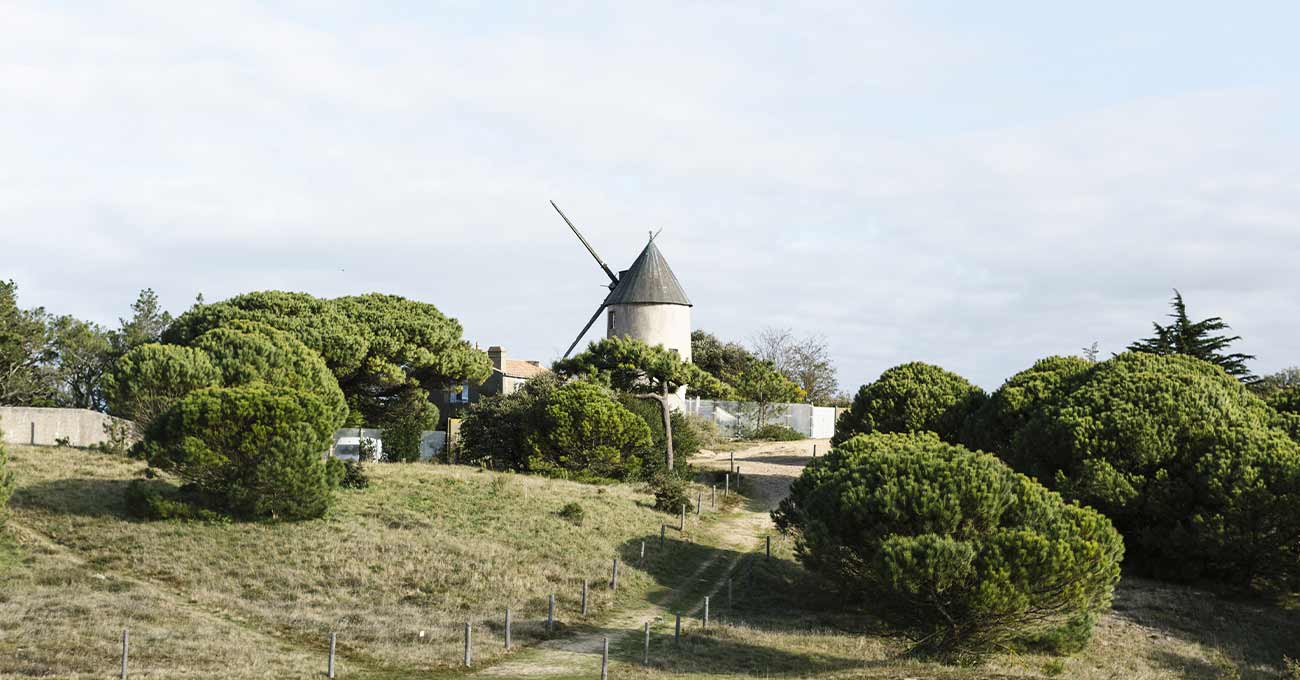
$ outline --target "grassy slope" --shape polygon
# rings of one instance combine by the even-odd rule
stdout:
[[[655,621],[651,668],[640,667],[640,637],[634,634],[614,648],[614,677],[695,680],[785,675],[826,678],[891,677],[984,679],[1004,677],[1137,678],[1277,678],[1283,655],[1300,656],[1300,619],[1292,610],[1129,579],[1117,591],[1115,613],[1104,618],[1088,651],[1065,660],[1033,655],[1002,655],[980,668],[953,668],[899,658],[906,645],[864,618],[832,613],[838,604],[790,560],[789,542],[777,540],[772,563],[708,546],[722,527],[710,519],[662,554],[655,548],[661,515],[637,505],[647,499],[626,487],[599,487],[427,465],[373,467],[372,489],[342,493],[338,507],[323,521],[294,524],[208,524],[124,520],[120,494],[141,464],[83,451],[17,448],[11,452],[19,479],[12,539],[0,539],[0,675],[103,677],[115,668],[119,628],[132,627],[134,669],[160,677],[320,677],[326,633],[338,629],[347,678],[408,677],[407,671],[450,670],[459,659],[461,621],[476,621],[476,659],[499,655],[499,613],[508,603],[516,610],[516,642],[540,640],[546,594],[555,590],[566,627],[599,629],[601,613],[648,600],[688,611],[706,594],[712,594],[715,625],[707,633],[691,618],[683,647],[672,649],[670,620]],[[576,615],[579,578],[604,582],[612,554],[634,557],[641,539],[649,537],[651,560],[642,568],[624,568],[616,604],[602,587],[592,588],[595,616],[583,622]],[[738,580],[732,609],[717,584],[732,564],[756,566],[753,582]],[[587,510],[587,523],[575,528],[554,515],[568,500],[578,500]],[[683,576],[714,556],[717,567],[688,582]]]
[[[598,487],[440,466],[371,466],[371,489],[341,493],[338,505],[325,520],[290,524],[256,523],[217,524],[129,521],[123,515],[122,496],[126,483],[143,469],[142,463],[80,450],[14,447],[10,454],[20,484],[12,504],[21,557],[0,576],[6,582],[0,604],[0,673],[103,673],[116,651],[116,636],[123,626],[132,628],[138,668],[169,668],[168,675],[230,673],[221,660],[234,657],[229,667],[249,676],[319,671],[322,645],[331,629],[339,633],[345,668],[382,675],[389,669],[431,669],[459,662],[462,622],[476,623],[476,657],[484,660],[500,652],[499,623],[506,606],[514,608],[516,643],[542,637],[547,595],[555,592],[562,620],[576,623],[581,579],[590,578],[593,619],[611,607],[611,594],[605,586],[612,556],[632,549],[627,540],[656,536],[664,516],[643,507],[646,498],[626,486]],[[645,571],[623,570],[618,598],[641,599],[660,586]],[[585,507],[587,519],[580,528],[556,516],[556,510],[573,499]],[[267,650],[248,649],[248,642],[268,635],[279,644]]]

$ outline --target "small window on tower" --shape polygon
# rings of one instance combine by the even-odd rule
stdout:
[[[616,310],[610,308],[608,315],[608,320],[607,337],[613,337],[615,334],[615,324]]]

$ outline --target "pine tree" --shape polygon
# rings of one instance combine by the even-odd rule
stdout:
[[[1181,354],[1191,356],[1220,366],[1228,373],[1248,384],[1258,380],[1245,365],[1246,361],[1255,359],[1254,355],[1223,352],[1234,342],[1241,340],[1240,336],[1213,335],[1213,333],[1231,329],[1220,317],[1212,317],[1196,322],[1190,320],[1181,293],[1175,288],[1171,306],[1174,311],[1168,315],[1174,322],[1165,326],[1153,322],[1155,336],[1132,343],[1129,347],[1129,351],[1163,355]]]

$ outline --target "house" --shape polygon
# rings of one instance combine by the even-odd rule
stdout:
[[[444,427],[447,418],[459,417],[459,412],[469,405],[478,401],[485,395],[512,394],[522,387],[528,379],[548,371],[539,361],[512,359],[508,357],[504,348],[499,346],[490,346],[487,352],[492,368],[492,373],[481,385],[465,384],[446,390],[432,397],[432,401],[438,406]]]

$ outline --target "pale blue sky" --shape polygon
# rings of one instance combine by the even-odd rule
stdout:
[[[0,277],[18,280],[22,302],[107,323],[124,313],[139,288],[152,285],[175,312],[201,292],[211,301],[253,289],[282,288],[328,296],[378,290],[430,301],[463,322],[470,340],[505,345],[514,357],[550,360],[561,352],[601,298],[602,274],[546,203],[556,199],[616,269],[628,266],[651,228],[664,228],[659,245],[695,303],[695,326],[741,341],[770,324],[825,334],[838,360],[842,385],[849,391],[903,360],[936,362],[990,388],[1042,355],[1076,352],[1096,339],[1107,353],[1148,332],[1177,286],[1196,316],[1222,315],[1244,336],[1258,373],[1300,363],[1297,262],[1300,258],[1300,70],[1297,3],[740,3],[414,3],[381,9],[374,3],[0,2]]]

